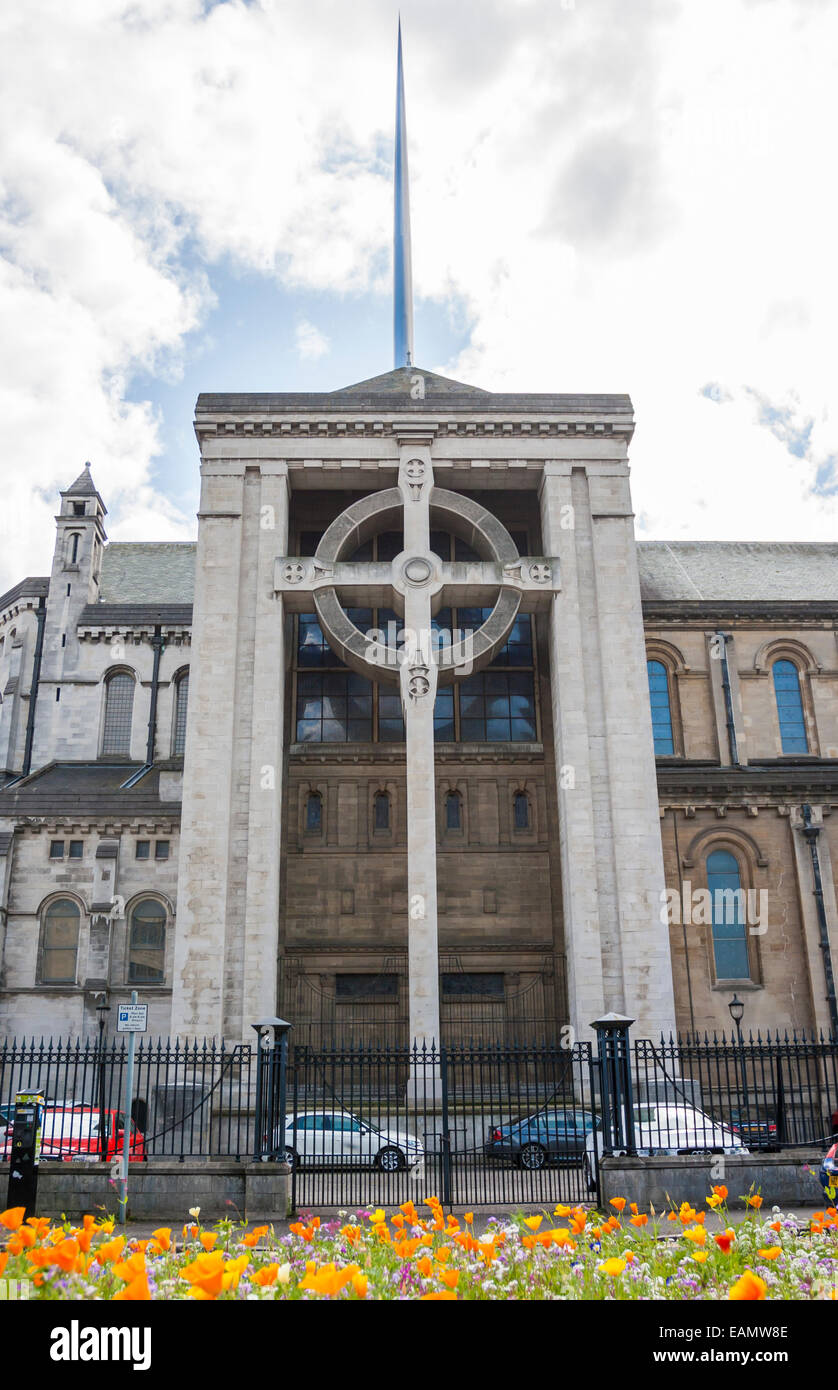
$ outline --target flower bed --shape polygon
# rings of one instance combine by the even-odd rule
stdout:
[[[317,1216],[296,1222],[280,1237],[270,1227],[220,1221],[210,1230],[200,1224],[200,1208],[193,1208],[181,1233],[162,1227],[145,1241],[114,1233],[114,1220],[86,1216],[80,1226],[53,1225],[48,1218],[25,1219],[22,1207],[0,1213],[0,1223],[10,1233],[0,1260],[0,1276],[31,1281],[32,1298],[92,1300],[250,1300],[279,1299],[468,1300],[833,1299],[838,1297],[838,1213],[833,1206],[802,1224],[775,1208],[766,1216],[758,1196],[747,1196],[748,1214],[735,1228],[728,1222],[727,1189],[717,1186],[705,1204],[722,1218],[724,1229],[714,1233],[706,1229],[707,1212],[685,1204],[666,1213],[641,1212],[618,1197],[607,1214],[559,1205],[554,1211],[491,1220],[482,1235],[474,1234],[473,1215],[446,1218],[436,1197],[427,1198],[418,1211],[410,1201],[389,1216],[383,1211],[344,1214],[343,1219],[322,1224]]]

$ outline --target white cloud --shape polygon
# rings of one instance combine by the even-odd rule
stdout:
[[[838,105],[830,67],[838,38],[837,7],[790,1],[578,0],[573,8],[547,0],[404,0],[404,20],[416,283],[420,295],[463,303],[474,331],[458,361],[432,365],[484,387],[632,392],[639,420],[632,454],[635,503],[646,535],[833,539],[838,496],[814,489],[838,451],[838,388],[834,371],[836,225],[828,141]],[[393,117],[395,0],[294,0],[205,4],[198,0],[29,0],[0,19],[0,370],[4,471],[0,586],[48,567],[55,496],[89,458],[111,511],[111,534],[165,538],[191,534],[191,526],[151,484],[160,426],[150,406],[125,402],[121,384],[137,368],[172,376],[186,339],[211,304],[213,261],[223,258],[278,278],[303,298],[296,345],[303,360],[325,351],[323,292],[385,291],[391,223],[390,144]],[[306,318],[306,292],[318,295]]]
[[[327,354],[330,349],[330,342],[328,337],[307,320],[303,320],[298,323],[296,330],[296,343],[299,356],[304,360],[316,360]]]

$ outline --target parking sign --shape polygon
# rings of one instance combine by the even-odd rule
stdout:
[[[117,1032],[138,1032],[143,1033],[147,1031],[147,1022],[148,1004],[122,1004],[118,1006],[117,1025]]]

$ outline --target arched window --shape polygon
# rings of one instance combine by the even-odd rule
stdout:
[[[809,752],[805,723],[798,667],[789,659],[781,659],[773,663],[773,675],[783,754],[805,754]]]
[[[530,828],[530,815],[529,798],[525,792],[520,791],[515,793],[514,798],[514,828],[517,830],[526,830]]]
[[[445,808],[446,806],[446,828],[450,830],[458,830],[462,829],[462,795],[457,791],[449,791],[446,795]]]
[[[374,828],[377,830],[389,830],[390,826],[390,795],[385,791],[380,791],[375,794],[374,801]]]
[[[41,967],[41,982],[45,984],[75,984],[76,977],[80,916],[79,906],[70,899],[58,899],[49,904],[43,917]]]
[[[166,908],[156,899],[146,899],[138,902],[130,911],[128,982],[144,985],[165,983],[165,954]]]
[[[708,888],[711,896],[713,943],[716,979],[751,979],[746,932],[745,895],[741,885],[739,863],[731,851],[719,849],[708,854],[706,863]]]
[[[102,754],[130,754],[133,704],[135,684],[133,677],[125,672],[116,672],[107,679],[105,690],[105,709],[102,748]]]
[[[314,791],[308,794],[306,805],[306,830],[311,831],[319,831],[322,827],[322,798],[319,792]]]
[[[175,692],[175,712],[173,746],[173,756],[183,756],[185,747],[186,727],[189,689],[189,671],[187,670],[177,678]]]
[[[660,660],[648,660],[647,665],[655,755],[662,756],[675,754],[667,667]]]

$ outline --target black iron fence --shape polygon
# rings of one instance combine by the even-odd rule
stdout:
[[[268,1152],[291,1163],[295,1206],[345,1208],[399,1204],[435,1193],[446,1206],[549,1204],[586,1201],[596,1182],[595,1157],[586,1158],[586,1143],[598,1124],[590,1044],[562,1047],[558,1042],[536,1046],[470,1045],[442,1047],[313,1049],[292,1047],[284,1119],[275,1110],[264,1130]]]
[[[127,1115],[134,1161],[222,1157],[246,1161],[289,1158],[297,1202],[301,1207],[382,1205],[433,1192],[452,1205],[506,1205],[582,1201],[596,1188],[598,1160],[604,1152],[676,1153],[828,1147],[838,1127],[838,1041],[805,1035],[737,1038],[631,1039],[623,1022],[614,1020],[597,1025],[597,1044],[564,1045],[562,1036],[510,1042],[503,1037],[425,1047],[304,1038],[265,1031],[257,1045],[141,1039],[136,1047],[133,1089]],[[8,1157],[14,1099],[17,1092],[40,1090],[46,1097],[43,1157],[111,1161],[123,1147],[127,1040],[120,1039],[0,1041],[0,1156]]]
[[[136,1045],[130,1116],[132,1159],[225,1156],[245,1159],[252,1153],[255,1080],[251,1046],[211,1041],[200,1043],[140,1039]],[[41,1150],[43,1158],[109,1160],[121,1151],[124,1122],[127,1039],[63,1041],[0,1041],[0,1156],[10,1141],[9,1127],[17,1092],[40,1091],[46,1098]]]
[[[688,1152],[690,1148],[730,1151],[738,1147],[751,1151],[801,1147],[822,1147],[830,1143],[838,1127],[838,1046],[835,1041],[804,1034],[760,1035],[743,1038],[681,1036],[656,1043],[643,1038],[633,1044],[633,1108],[637,1149],[658,1145]]]

